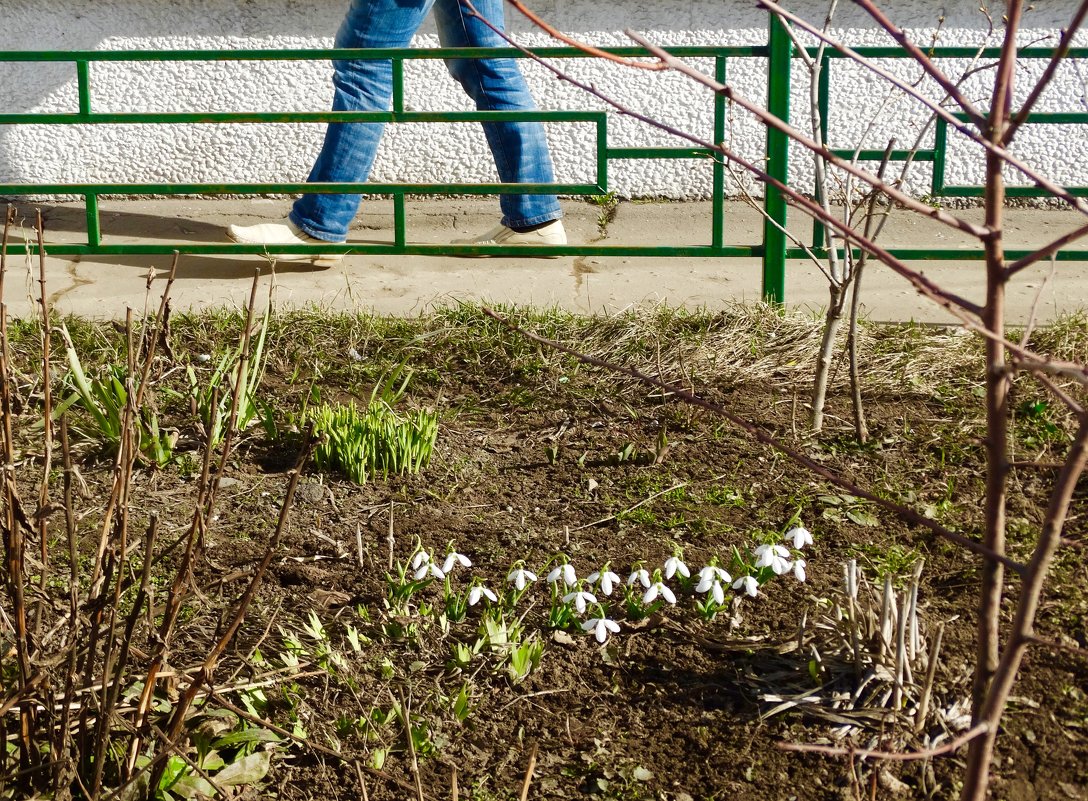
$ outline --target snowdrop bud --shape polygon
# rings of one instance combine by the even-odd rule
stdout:
[[[621,582],[620,577],[614,572],[607,570],[593,572],[587,579],[587,582],[591,584],[599,584],[600,590],[607,596],[611,595],[615,586]]]
[[[792,564],[788,559],[790,552],[784,547],[780,545],[765,544],[753,549],[753,555],[757,556],[756,567],[762,568],[770,567],[776,575],[782,575],[790,570]]]
[[[420,565],[413,576],[417,581],[429,576],[439,579],[444,579],[445,574],[441,568],[433,562],[428,561]]]
[[[577,583],[577,579],[575,571],[572,564],[564,563],[554,568],[548,575],[546,579],[548,583],[553,584],[561,579],[566,586],[573,586]]]
[[[580,615],[585,613],[587,607],[587,603],[597,604],[597,598],[591,593],[584,591],[579,591],[566,595],[563,599],[564,603],[569,603],[573,602],[576,610]]]
[[[712,596],[716,604],[720,606],[724,604],[725,597],[724,596],[724,591],[721,583],[716,581],[713,585],[712,590]]]
[[[696,587],[696,592],[703,593],[707,592],[712,589],[713,585],[722,582],[729,584],[732,580],[730,574],[722,568],[715,566],[706,566],[699,571],[698,575],[700,580]]]
[[[520,592],[526,587],[528,583],[537,581],[537,576],[532,572],[527,570],[522,567],[518,567],[511,571],[507,578],[507,580],[514,584],[515,588]]]

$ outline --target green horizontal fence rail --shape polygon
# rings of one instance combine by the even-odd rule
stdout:
[[[344,122],[419,123],[458,123],[509,120],[594,124],[596,131],[596,174],[592,182],[535,184],[473,183],[469,184],[256,182],[208,183],[130,183],[0,184],[0,195],[84,195],[88,235],[87,244],[47,244],[52,255],[156,255],[177,252],[193,254],[336,253],[410,255],[570,255],[687,257],[757,257],[763,254],[763,245],[724,245],[724,166],[711,149],[695,147],[611,147],[608,141],[608,113],[601,111],[406,112],[404,102],[404,61],[464,58],[526,58],[525,54],[511,48],[437,48],[433,49],[303,49],[124,51],[0,51],[0,62],[67,62],[76,64],[79,112],[0,114],[0,125],[37,124],[161,124]],[[427,244],[408,242],[406,231],[405,196],[414,195],[554,194],[580,196],[608,195],[608,165],[612,160],[679,159],[708,161],[713,174],[714,196],[709,244],[672,246],[600,245],[534,246]],[[388,112],[351,112],[101,113],[92,108],[91,65],[98,62],[168,62],[330,60],[334,59],[390,59],[394,69],[392,110]],[[394,212],[394,242],[280,246],[187,243],[142,245],[103,243],[98,211],[99,195],[195,195],[310,193],[343,193],[392,196]],[[750,47],[687,47],[676,50],[679,56],[713,59],[717,74],[724,79],[727,58],[766,56],[766,47]],[[714,134],[724,140],[726,123],[726,100],[718,96],[714,101]],[[536,54],[546,58],[587,57],[575,48],[541,48]],[[609,48],[609,53],[629,57],[648,56],[642,47]]]
[[[767,216],[762,242],[736,245],[725,244],[725,166],[711,149],[696,147],[612,147],[608,139],[608,115],[605,111],[433,112],[406,111],[404,101],[405,61],[466,58],[527,58],[526,54],[511,48],[439,48],[431,49],[291,49],[86,51],[0,51],[0,62],[72,63],[76,67],[78,112],[0,113],[0,125],[174,124],[376,122],[392,123],[463,123],[510,120],[592,124],[595,128],[596,173],[592,182],[536,184],[471,183],[467,184],[254,182],[206,183],[0,183],[0,197],[30,195],[81,195],[85,198],[87,243],[46,243],[50,255],[266,254],[333,253],[404,255],[547,255],[668,257],[763,258],[763,296],[773,302],[785,302],[786,261],[806,257],[805,249],[787,245],[787,203],[778,189],[766,187],[764,208]],[[597,196],[609,194],[609,162],[634,159],[708,160],[712,173],[712,208],[709,244],[666,246],[604,245],[529,246],[426,244],[407,241],[406,195],[560,194],[574,196]],[[209,112],[119,113],[93,110],[91,65],[103,62],[203,62],[331,60],[335,59],[389,59],[393,66],[393,101],[389,112]],[[104,244],[97,201],[101,195],[192,195],[318,193],[344,192],[392,196],[394,213],[394,242],[269,246],[226,243]],[[772,18],[767,46],[681,47],[669,49],[676,57],[713,59],[716,80],[725,83],[729,59],[758,58],[767,60],[769,110],[785,120],[789,117],[791,61],[797,56],[782,24]],[[937,123],[933,147],[914,151],[913,160],[933,163],[933,197],[980,197],[981,187],[945,185],[947,123]],[[789,165],[788,137],[768,128],[766,148],[768,173],[785,183]],[[983,258],[982,250],[950,249],[894,249],[889,252],[903,260],[975,260]],[[830,65],[842,54],[825,51],[819,97],[826,134],[830,105]],[[1028,124],[1088,124],[1088,113],[1032,114]],[[720,93],[713,99],[713,129],[715,142],[726,141],[726,100]],[[855,50],[867,58],[902,58],[908,55],[897,47],[860,47]],[[977,58],[973,48],[940,47],[929,50],[932,58]],[[560,59],[589,57],[575,48],[536,49],[541,58]],[[885,151],[838,149],[837,154],[863,161],[882,160]],[[1020,59],[1050,58],[1052,49],[1032,47],[1019,51]],[[642,47],[616,47],[605,52],[624,57],[648,56]],[[1088,261],[1088,251],[1063,249],[1057,259]],[[819,255],[824,237],[820,223],[813,223],[813,251]],[[1030,187],[1010,187],[1010,197],[1042,195]],[[1072,48],[1067,58],[1088,59],[1088,48]],[[893,151],[891,160],[906,161],[909,151]],[[1072,193],[1088,197],[1088,187],[1069,187]],[[34,243],[18,243],[19,250],[37,251]],[[999,49],[983,51],[984,58],[997,58]],[[1012,259],[1028,253],[1009,251]]]

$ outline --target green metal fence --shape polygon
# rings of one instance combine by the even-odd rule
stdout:
[[[786,260],[804,258],[804,249],[790,246],[786,234],[787,204],[780,192],[768,186],[765,201],[766,220],[761,243],[726,245],[725,167],[710,149],[695,147],[615,147],[609,143],[606,111],[458,112],[406,111],[404,100],[405,61],[462,58],[526,57],[517,50],[505,48],[439,48],[435,49],[286,49],[130,51],[0,51],[0,62],[73,63],[77,80],[78,110],[72,112],[0,113],[0,125],[38,125],[377,122],[391,123],[474,122],[505,120],[587,123],[595,126],[596,174],[592,182],[537,184],[460,183],[456,184],[257,182],[211,183],[0,183],[0,196],[41,195],[83,195],[86,207],[87,243],[46,243],[52,255],[245,254],[309,252],[410,255],[509,255],[512,247],[416,243],[408,241],[405,197],[411,195],[560,194],[574,196],[596,196],[609,194],[609,162],[636,159],[706,160],[711,166],[713,199],[708,244],[668,246],[608,245],[518,246],[519,255],[579,255],[659,257],[762,257],[764,297],[779,303],[785,299]],[[104,62],[199,62],[329,60],[333,59],[389,59],[393,66],[393,102],[389,112],[231,112],[123,113],[94,111],[91,66]],[[199,195],[355,192],[393,197],[394,240],[391,244],[354,242],[342,245],[270,246],[212,243],[111,244],[103,242],[97,198],[103,195]],[[730,59],[766,59],[769,111],[787,120],[790,102],[792,43],[781,24],[771,20],[767,46],[681,47],[670,50],[679,57],[713,59],[715,78],[725,83]],[[945,185],[946,122],[938,122],[933,147],[914,152],[917,162],[933,162],[933,197],[978,197],[981,187]],[[788,138],[780,132],[767,130],[767,173],[785,183],[789,165]],[[979,249],[892,249],[901,260],[981,259]],[[829,50],[824,56],[820,100],[826,126],[829,117],[832,62],[841,56]],[[1088,124],[1088,113],[1073,112],[1061,114],[1033,114],[1027,123]],[[726,100],[717,94],[713,101],[713,134],[715,143],[726,139]],[[906,52],[894,47],[862,47],[855,50],[867,58],[903,58]],[[541,48],[535,52],[546,59],[586,58],[586,54],[572,48]],[[973,58],[978,53],[970,48],[933,48],[929,54],[935,58]],[[1088,261],[1088,251],[1065,249],[1057,255],[1060,260]],[[1026,48],[1018,54],[1025,59],[1050,58],[1050,48]],[[648,55],[642,48],[608,48],[609,53],[631,57]],[[884,151],[867,150],[858,154],[861,160],[881,160]],[[1088,59],[1088,48],[1073,48],[1067,58]],[[1010,197],[1038,194],[1030,188],[1009,188]],[[822,228],[814,223],[813,243],[822,243]],[[894,151],[892,160],[905,160],[907,151]],[[1088,196],[1088,187],[1075,187],[1070,191]],[[987,59],[1000,55],[997,49],[982,53]],[[838,150],[841,155],[853,156],[853,150]]]

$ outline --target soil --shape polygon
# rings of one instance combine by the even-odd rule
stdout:
[[[294,799],[516,798],[701,799],[955,798],[965,750],[923,762],[887,763],[783,750],[791,742],[904,751],[947,742],[964,730],[954,707],[969,697],[980,560],[873,505],[860,502],[722,420],[636,382],[489,332],[443,339],[443,321],[398,322],[378,340],[353,337],[367,364],[328,351],[316,370],[306,327],[286,324],[274,334],[263,392],[283,414],[277,438],[251,427],[220,477],[219,499],[170,660],[177,669],[197,664],[224,626],[272,537],[299,444],[284,417],[307,399],[365,401],[383,368],[407,359],[416,372],[402,405],[435,407],[442,419],[434,457],[420,475],[380,478],[362,486],[306,467],[279,547],[238,636],[215,672],[216,692],[323,750],[286,738],[274,747],[269,774],[244,797]],[[983,486],[982,420],[971,374],[925,386],[875,380],[866,397],[871,441],[857,446],[848,425],[851,414],[845,386],[832,387],[827,431],[817,438],[805,435],[805,387],[787,365],[758,379],[705,368],[685,377],[699,393],[866,487],[921,510],[970,537],[978,534]],[[1048,644],[1030,650],[999,738],[992,797],[1014,800],[1088,798],[1088,660],[1071,649],[1088,647],[1088,573],[1081,550],[1070,547],[1060,557],[1036,627]],[[805,583],[784,575],[705,622],[692,611],[694,593],[671,581],[680,598],[644,620],[625,618],[620,603],[611,608],[622,627],[603,648],[581,631],[550,628],[544,576],[565,553],[582,577],[608,563],[624,577],[641,564],[652,572],[677,551],[693,569],[779,535],[797,518],[813,531]],[[916,734],[911,718],[924,677],[916,675],[900,711],[873,695],[854,709],[833,708],[835,693],[852,693],[856,680],[830,625],[848,559],[855,559],[876,593],[885,577],[902,589],[922,559],[918,609],[925,644],[945,624],[932,701],[936,710]],[[445,624],[427,609],[442,605],[442,582],[423,587],[403,609],[387,609],[389,561],[405,564],[420,546],[441,558],[451,545],[472,559],[473,568],[451,574],[453,589],[465,590],[470,573],[498,591],[516,559],[541,575],[517,606],[518,622],[545,645],[537,668],[519,682],[487,647],[460,668],[452,664],[451,644],[476,642],[481,608],[469,609],[465,621]],[[132,532],[142,531],[150,512],[160,515],[163,544],[183,535],[193,511],[197,479],[183,457],[163,470],[138,469],[132,489]],[[1015,471],[1010,502],[1010,551],[1023,559],[1042,514],[1052,472],[1044,467]],[[86,545],[109,486],[111,463],[83,446],[80,470],[88,487]],[[1063,454],[1067,421],[1055,416],[1034,440],[1018,434],[1018,461],[1056,462]],[[222,334],[211,324],[180,321],[172,334],[179,361],[214,349]],[[302,643],[299,671],[253,691],[281,666],[288,636]],[[1088,481],[1081,480],[1067,538],[1084,545]],[[322,667],[317,640],[304,632],[313,613],[343,661]],[[396,704],[406,710],[416,732],[413,754],[399,719],[379,722]],[[886,328],[873,334],[889,349],[911,337]],[[156,569],[170,576],[179,554],[163,548]],[[451,710],[464,687],[471,710],[462,722]],[[132,643],[150,649],[149,632],[137,630]],[[683,338],[666,326],[656,346]],[[808,699],[773,715],[782,699]],[[653,365],[646,353],[634,353],[631,364]],[[181,425],[181,452],[194,434]]]

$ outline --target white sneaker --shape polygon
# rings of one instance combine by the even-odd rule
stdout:
[[[474,239],[461,239],[453,240],[452,244],[479,245],[527,245],[560,246],[567,244],[567,236],[561,220],[557,219],[544,227],[528,232],[518,232],[504,225],[500,225],[494,229]],[[559,258],[558,255],[538,256],[538,258]],[[488,253],[479,257],[490,257]]]
[[[297,227],[288,217],[287,218],[278,223],[268,223],[249,226],[229,225],[227,233],[230,239],[240,244],[274,245],[329,244],[328,242],[310,236]],[[311,261],[315,266],[326,267],[337,265],[343,258],[343,254],[295,254],[275,254],[275,260],[286,262]]]

